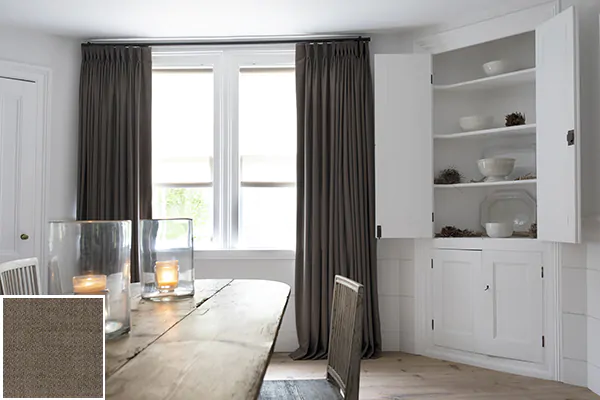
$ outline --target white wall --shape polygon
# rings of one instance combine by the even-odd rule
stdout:
[[[80,59],[80,41],[76,40],[42,34],[33,31],[10,28],[0,26],[0,60],[17,62],[51,69],[50,141],[48,147],[49,154],[47,175],[48,187],[46,208],[48,220],[74,218],[76,191],[76,156],[78,113],[78,94]]]
[[[414,303],[415,289],[414,248],[413,240],[395,240],[387,239],[378,241],[378,266],[379,310],[380,310],[383,351],[402,351],[410,353],[415,353],[415,322]]]
[[[582,245],[562,245],[561,249],[562,287],[562,301],[563,351],[562,355],[563,359],[562,380],[567,383],[580,386],[587,386],[587,295],[586,286],[587,274],[586,247]]]

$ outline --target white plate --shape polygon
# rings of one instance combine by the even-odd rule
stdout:
[[[487,196],[480,206],[480,223],[484,229],[487,222],[513,222],[515,232],[523,232],[528,231],[532,223],[536,222],[536,201],[524,190],[507,190],[505,191],[497,191]]]
[[[515,166],[512,173],[507,177],[508,181],[527,174],[536,174],[536,161],[535,146],[531,145],[530,146],[517,148],[507,147],[494,147],[484,150],[483,154],[483,158],[515,158]]]

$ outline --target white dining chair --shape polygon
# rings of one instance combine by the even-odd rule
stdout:
[[[0,283],[3,295],[41,295],[41,288],[38,269],[38,262],[37,258],[24,259],[11,261],[0,264]]]

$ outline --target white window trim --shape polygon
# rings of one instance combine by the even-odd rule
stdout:
[[[295,251],[293,250],[254,249],[225,249],[221,250],[194,250],[194,260],[295,260]]]
[[[294,251],[283,249],[236,249],[238,241],[239,213],[239,155],[238,118],[230,118],[229,113],[236,115],[238,102],[238,73],[240,66],[295,66],[295,50],[294,45],[281,45],[225,46],[217,48],[210,46],[160,46],[152,49],[153,69],[167,69],[207,67],[213,68],[215,86],[214,103],[214,175],[213,180],[214,202],[214,236],[219,240],[213,244],[219,249],[195,249],[195,258],[202,259],[295,259]]]

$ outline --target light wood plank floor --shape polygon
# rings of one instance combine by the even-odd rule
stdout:
[[[384,353],[384,356],[376,360],[364,360],[362,364],[360,400],[421,400],[425,399],[464,400],[520,399],[525,400],[598,400],[600,397],[586,389],[555,382],[525,377],[478,368],[461,364],[401,353]],[[318,379],[324,377],[326,361],[293,361],[286,354],[278,353],[273,355],[265,380],[301,379]]]

